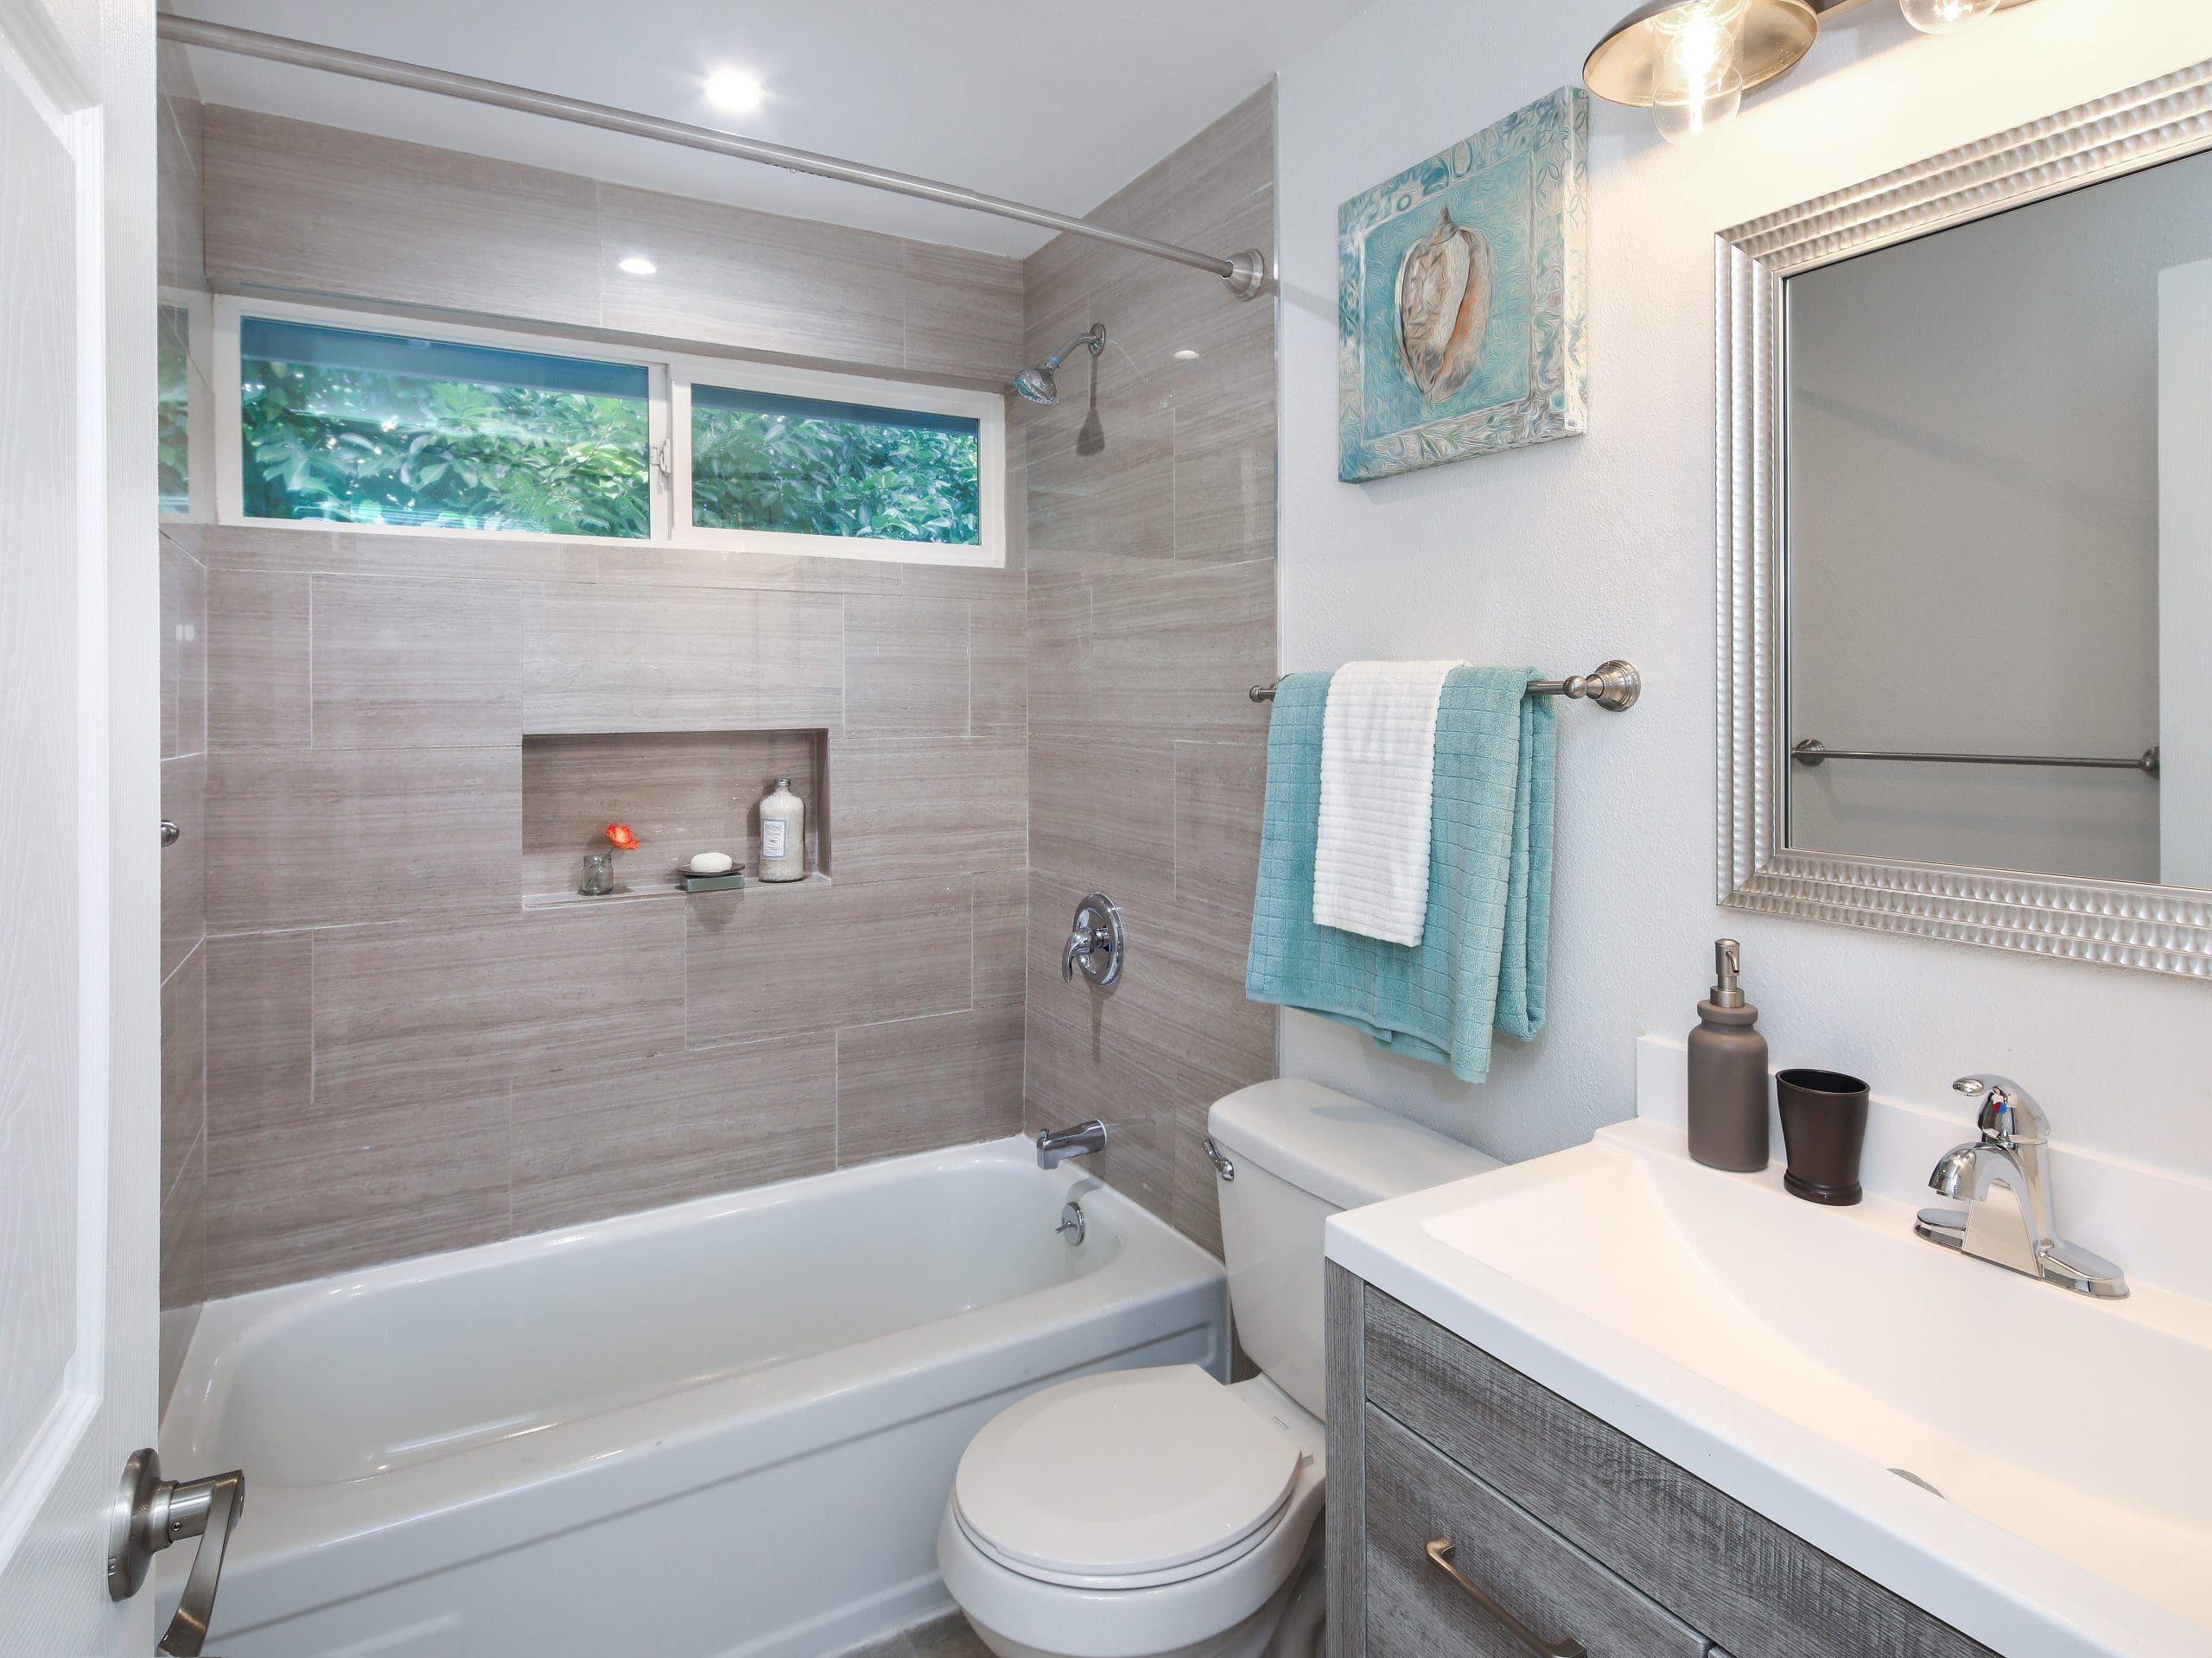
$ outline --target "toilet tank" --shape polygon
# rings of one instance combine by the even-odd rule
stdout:
[[[1226,1266],[1238,1341],[1260,1369],[1317,1417],[1324,1415],[1324,1226],[1328,1215],[1495,1169],[1497,1160],[1389,1112],[1308,1081],[1281,1078],[1249,1086],[1214,1103],[1208,1117],[1210,1134],[1235,1166],[1233,1178],[1217,1178]]]

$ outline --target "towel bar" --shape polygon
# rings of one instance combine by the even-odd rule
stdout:
[[[1608,711],[1619,712],[1631,708],[1640,697],[1642,683],[1639,670],[1631,663],[1616,658],[1606,662],[1592,673],[1560,679],[1529,681],[1526,689],[1529,696],[1556,696],[1580,700],[1589,700]],[[1273,701],[1280,680],[1266,685],[1251,687],[1247,695],[1254,703]]]

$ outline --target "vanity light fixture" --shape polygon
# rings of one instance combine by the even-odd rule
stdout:
[[[1592,95],[1616,104],[1651,109],[1659,132],[1671,143],[1689,143],[1732,118],[1744,92],[1788,73],[1810,51],[1825,17],[1864,3],[1864,0],[1649,0],[1616,25],[1586,60],[1584,79]],[[1908,22],[1926,34],[1949,33],[2028,0],[1898,0]]]

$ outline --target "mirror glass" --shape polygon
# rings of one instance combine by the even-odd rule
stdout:
[[[2102,182],[1789,277],[1786,299],[1784,664],[1788,846],[1808,851],[2197,888],[2212,887],[2212,688],[2201,670],[2212,645],[2212,153]]]

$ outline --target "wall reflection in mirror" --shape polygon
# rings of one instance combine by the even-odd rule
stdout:
[[[1785,725],[1788,845],[1805,851],[2200,888],[2212,887],[2212,695],[2201,668],[2212,641],[2212,155],[2198,155],[1804,272],[1787,281]]]

